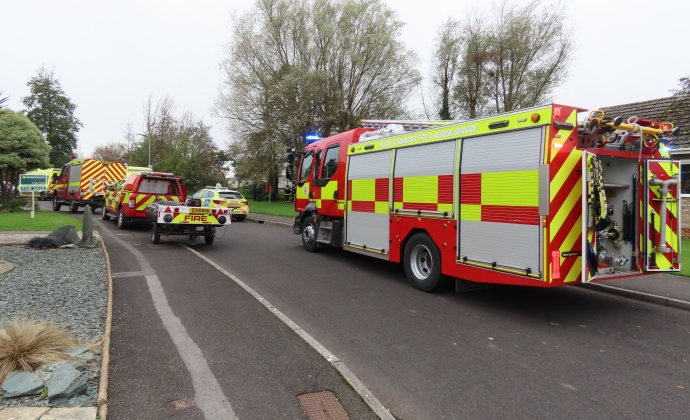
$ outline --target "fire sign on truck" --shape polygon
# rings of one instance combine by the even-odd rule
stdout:
[[[410,283],[422,291],[439,289],[447,279],[454,278],[459,289],[464,281],[546,287],[576,284],[680,269],[679,162],[671,160],[665,147],[679,131],[672,123],[604,113],[555,104],[464,122],[423,122],[363,121],[363,127],[320,140],[305,147],[297,170],[294,231],[301,236],[304,247],[313,253],[326,244],[345,250],[403,264]]]

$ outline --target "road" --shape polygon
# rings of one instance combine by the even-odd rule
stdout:
[[[338,250],[310,254],[303,250],[299,238],[290,229],[246,222],[232,224],[213,245],[194,248],[251,287],[341,360],[397,419],[525,418],[687,418],[690,406],[690,313],[575,287],[547,290],[511,287],[497,287],[472,292],[425,294],[408,286],[402,266]],[[269,411],[259,416],[232,397],[246,398],[248,392],[238,391],[245,378],[262,374],[261,358],[245,359],[249,365],[233,373],[223,372],[221,347],[230,340],[247,340],[247,346],[256,345],[253,332],[236,328],[231,337],[218,316],[201,323],[201,318],[235,304],[244,292],[225,285],[200,283],[196,280],[213,272],[208,265],[178,244],[180,237],[165,238],[160,246],[151,245],[146,229],[118,231],[111,221],[103,225],[112,235],[103,234],[109,250],[114,243],[110,236],[121,233],[154,263],[171,306],[208,361],[232,405],[239,402],[238,418],[272,418]],[[136,293],[115,296],[115,312],[122,314],[126,307],[154,308],[144,287]],[[114,328],[113,353],[136,346]],[[283,369],[310,349],[299,347],[303,351],[289,352],[273,367]],[[184,366],[172,363],[162,377],[175,389],[175,373],[183,374]],[[115,374],[112,397],[117,405],[118,392],[124,392],[126,377]],[[139,364],[154,358],[143,349],[138,349]],[[253,309],[247,316],[262,318],[266,308]],[[174,347],[166,346],[171,361],[176,360]],[[196,294],[205,298],[202,302],[188,297]],[[349,414],[356,420],[364,411]],[[161,340],[171,340],[159,331]],[[151,377],[151,386],[160,379]]]

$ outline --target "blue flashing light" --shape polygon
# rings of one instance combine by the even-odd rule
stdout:
[[[321,139],[321,138],[319,135],[315,134],[309,134],[305,136],[305,139],[307,143],[308,144],[312,143]]]

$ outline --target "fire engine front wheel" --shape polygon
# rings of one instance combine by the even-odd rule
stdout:
[[[60,211],[61,205],[61,204],[58,200],[57,196],[54,196],[53,201],[53,211]]]
[[[425,233],[419,233],[412,236],[406,246],[404,254],[404,264],[407,277],[412,286],[417,289],[426,292],[438,290],[445,284],[446,277],[441,274],[441,257],[440,252],[435,244],[429,235]]]
[[[310,216],[303,222],[302,229],[302,240],[304,248],[309,252],[317,252],[319,247],[316,241],[316,236],[318,228],[318,223],[314,222],[314,217]]]
[[[69,212],[75,214],[79,211],[78,210],[79,206],[78,205],[75,201],[73,196],[72,196],[69,203]]]

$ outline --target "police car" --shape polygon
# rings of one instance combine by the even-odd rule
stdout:
[[[249,213],[249,209],[247,200],[242,195],[240,192],[216,185],[218,186],[207,186],[187,198],[191,201],[192,205],[207,206],[216,206],[230,200],[234,200],[240,203],[240,207],[232,209],[232,218],[238,221],[243,221]]]

